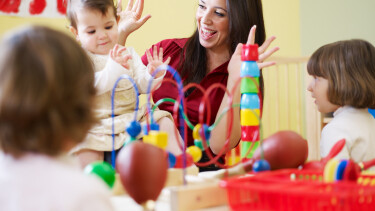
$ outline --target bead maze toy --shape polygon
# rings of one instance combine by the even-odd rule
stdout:
[[[187,185],[185,169],[195,163],[197,167],[215,164],[224,170],[217,172],[223,177],[243,174],[253,171],[260,171],[278,168],[295,168],[304,162],[307,156],[307,141],[291,131],[278,134],[265,140],[263,149],[261,125],[261,113],[262,97],[259,87],[259,81],[260,71],[257,65],[258,55],[258,45],[243,45],[241,75],[231,93],[222,85],[216,84],[205,90],[197,84],[190,84],[183,88],[179,74],[171,66],[163,65],[155,70],[154,74],[162,70],[168,70],[173,76],[174,80],[164,78],[163,83],[167,82],[175,84],[178,90],[178,95],[176,99],[160,99],[151,109],[150,100],[152,91],[150,82],[148,88],[148,99],[147,107],[149,115],[147,123],[143,129],[143,142],[136,140],[142,128],[136,119],[139,101],[137,88],[132,78],[126,75],[119,77],[115,83],[112,93],[112,119],[114,119],[114,100],[115,88],[120,80],[129,80],[133,85],[135,94],[137,98],[134,119],[125,130],[129,136],[116,160],[115,149],[112,150],[112,167],[117,170],[122,184],[131,197],[139,204],[144,204],[149,200],[156,200],[166,180],[167,171],[166,166],[172,169],[181,169],[183,186],[172,189],[172,201],[178,202],[175,208],[179,210],[184,209],[193,209],[225,203],[225,189],[220,189],[216,180],[217,176],[206,177],[205,181],[197,186]],[[227,124],[227,140],[225,146],[217,155],[213,155],[209,149],[210,140],[210,134],[217,122],[209,126],[210,110],[208,96],[213,89],[222,88],[229,94],[236,92],[238,84],[241,84],[241,105],[234,105],[230,98],[227,109],[219,117],[219,122],[226,112],[229,116]],[[153,110],[163,102],[174,102],[174,120],[179,114],[184,123],[180,132],[185,141],[182,143],[178,142],[183,153],[179,157],[165,151],[167,144],[167,134],[159,130],[159,126],[153,121]],[[243,143],[243,149],[241,155],[245,160],[230,166],[218,162],[218,158],[222,156],[228,145],[233,118],[233,110],[235,106],[240,107],[241,129],[241,136]],[[202,100],[199,106],[199,124],[193,126],[185,113],[184,91],[193,87],[200,89],[203,94]],[[207,200],[187,204],[182,201],[187,197],[187,193],[201,199],[214,194],[217,200]],[[279,165],[278,158],[288,154],[295,154],[298,161],[292,159]],[[193,130],[194,146],[187,146],[187,127]],[[204,163],[199,163],[203,149],[211,160]],[[164,155],[160,154],[149,157],[147,151],[163,151]],[[276,147],[282,138],[288,141],[283,148]],[[151,171],[143,170],[145,168],[153,169],[159,173],[155,176]],[[112,127],[112,136],[114,144],[114,121]],[[150,188],[153,192],[142,197],[142,193],[148,193]],[[147,183],[147,179],[154,182],[153,184]],[[140,185],[142,179],[146,185]],[[198,205],[192,208],[190,204]],[[136,168],[140,165],[143,169]]]
[[[190,84],[183,87],[180,77],[174,69],[166,65],[158,67],[154,74],[161,70],[167,70],[173,75],[174,80],[164,78],[163,82],[174,83],[179,91],[175,99],[160,99],[151,109],[150,100],[152,91],[150,81],[148,89],[148,101],[147,106],[149,117],[143,128],[143,142],[136,139],[142,130],[142,126],[136,120],[138,105],[138,92],[135,84],[129,76],[123,75],[115,82],[114,89],[120,80],[129,80],[133,85],[137,99],[134,119],[125,130],[130,135],[116,160],[114,147],[112,154],[112,166],[119,174],[118,179],[132,198],[139,204],[145,204],[150,200],[155,201],[165,185],[169,183],[174,185],[170,189],[170,198],[172,210],[188,210],[220,205],[227,203],[227,198],[233,209],[231,185],[235,184],[237,189],[247,189],[246,185],[240,184],[236,178],[232,180],[227,178],[239,175],[267,170],[273,170],[269,172],[256,174],[263,175],[273,175],[274,170],[282,169],[294,169],[299,175],[310,174],[308,168],[315,169],[314,177],[323,177],[323,168],[329,159],[339,152],[343,146],[341,142],[330,155],[318,162],[312,162],[305,164],[308,152],[307,147],[307,141],[298,134],[292,131],[280,131],[263,140],[261,120],[262,108],[262,94],[259,88],[259,81],[260,71],[257,65],[258,55],[258,45],[244,45],[241,57],[243,61],[241,68],[241,78],[231,92],[220,84],[214,85],[207,90],[205,90],[197,84]],[[236,92],[237,84],[241,84],[241,100],[240,105],[233,104],[230,97],[227,109],[218,117],[219,122],[224,114],[228,114],[226,144],[217,155],[213,155],[209,149],[211,132],[218,122],[209,125],[210,111],[208,96],[212,90],[218,88],[223,89],[229,94]],[[177,142],[183,153],[178,156],[166,151],[168,136],[165,132],[159,131],[159,127],[153,119],[153,110],[163,102],[175,103],[173,116],[176,122],[177,117],[184,122],[180,131],[184,141]],[[222,156],[228,146],[232,123],[233,107],[240,107],[241,134],[242,144],[241,153],[242,161],[233,165],[226,165],[218,162],[218,158]],[[203,94],[202,100],[199,106],[199,123],[193,126],[185,113],[185,101],[183,93],[188,89],[193,87],[199,89]],[[195,185],[186,180],[187,170],[194,163],[197,167],[215,164],[223,169],[217,171],[200,173],[200,181]],[[193,132],[194,146],[187,146],[187,130],[188,126]],[[335,172],[345,172],[342,167],[350,166],[348,161],[336,166]],[[204,163],[198,163],[202,155],[202,151],[206,152],[210,160]],[[218,187],[220,179],[226,179],[226,184],[221,186],[226,187],[228,193],[227,197],[225,189]],[[180,179],[178,183],[167,182],[176,178]],[[261,190],[261,185],[256,185],[257,179],[251,182]],[[114,105],[113,98],[115,93],[113,88],[112,95],[112,109]],[[305,170],[296,170],[300,166],[304,166]],[[246,195],[251,200],[257,200],[250,196]],[[112,120],[114,117],[114,112],[112,112]],[[115,126],[113,122],[112,132]],[[114,142],[114,131],[112,136]]]

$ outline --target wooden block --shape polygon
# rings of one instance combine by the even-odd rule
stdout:
[[[115,176],[115,181],[114,185],[112,189],[112,193],[114,196],[123,195],[127,195],[126,191],[123,186],[120,179],[120,176],[117,172]]]
[[[165,186],[166,187],[174,186],[178,186],[183,185],[183,169],[179,168],[170,168],[169,170],[168,168],[167,180]],[[186,171],[186,175],[192,175],[197,176],[199,172],[199,168],[194,165],[185,169]]]
[[[171,210],[186,211],[205,208],[212,207],[220,206],[228,204],[227,194],[226,189],[219,187],[218,180],[214,182],[210,182],[191,185],[183,186],[169,187],[170,193],[170,198],[169,203],[170,201]]]
[[[174,186],[178,186],[183,185],[183,169],[177,168],[169,168],[167,174],[167,178],[166,182],[165,187]],[[122,195],[127,194],[125,189],[122,184],[120,178],[120,176],[117,172],[115,183],[112,189],[112,194],[116,196],[117,195]],[[197,176],[199,172],[199,168],[194,165],[187,168],[186,169],[186,174],[188,175],[192,175]]]

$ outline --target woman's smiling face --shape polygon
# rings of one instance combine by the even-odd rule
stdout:
[[[218,49],[220,50],[227,49],[229,50],[228,38],[229,34],[229,20],[226,3],[226,0],[199,0],[199,6],[196,13],[197,27],[198,25],[200,44],[207,49],[215,50]]]

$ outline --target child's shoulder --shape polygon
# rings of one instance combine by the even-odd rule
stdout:
[[[323,131],[338,130],[342,132],[343,133],[350,133],[353,131],[363,131],[370,130],[375,127],[375,120],[372,116],[367,110],[368,109],[361,109],[345,106],[340,108],[334,113],[334,117],[323,129]]]

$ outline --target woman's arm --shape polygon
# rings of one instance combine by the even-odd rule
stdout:
[[[227,112],[223,118],[211,132],[211,140],[210,146],[212,150],[215,154],[218,154],[225,144],[227,135],[227,129],[229,121],[228,118],[229,112]],[[230,93],[238,82],[240,77],[240,71],[242,62],[241,59],[242,44],[238,44],[237,48],[232,56],[228,65],[228,72],[227,89]],[[233,109],[233,114],[232,129],[231,134],[229,140],[229,145],[227,149],[224,153],[233,148],[237,145],[240,140],[241,136],[240,113],[240,109],[241,108],[237,107]],[[275,64],[275,62],[262,62],[266,59],[279,49],[278,47],[275,47],[270,50],[266,51],[267,49],[275,38],[273,35],[272,37],[266,40],[259,48],[259,58],[258,65],[259,69],[266,67],[271,66]],[[216,122],[220,116],[228,107],[228,101],[230,100],[230,96],[226,93],[225,93],[220,106],[217,115]],[[254,44],[256,27],[254,25],[250,31],[248,39],[247,44]],[[240,104],[241,94],[238,86],[233,97],[232,95],[233,104]]]

